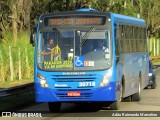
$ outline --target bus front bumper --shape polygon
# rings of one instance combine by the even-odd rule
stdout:
[[[72,90],[60,90],[48,88],[41,87],[38,83],[35,83],[36,98],[36,102],[87,102],[110,101],[115,101],[116,97],[115,93],[115,83],[111,83],[108,85],[104,87],[91,89],[90,90],[84,89],[80,90],[79,88],[78,92],[80,92],[80,96],[67,96],[67,92],[76,92]]]

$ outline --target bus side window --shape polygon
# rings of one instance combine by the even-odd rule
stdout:
[[[115,38],[116,52],[116,56],[119,56],[120,52],[120,34],[119,25],[115,24],[115,28],[114,32]]]

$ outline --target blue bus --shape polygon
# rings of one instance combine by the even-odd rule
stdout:
[[[147,50],[147,43],[146,24],[144,20],[142,19],[116,14],[109,12],[100,12],[95,10],[85,9],[80,9],[82,10],[54,13],[44,14],[39,17],[38,26],[31,32],[31,43],[35,45],[34,62],[34,78],[36,97],[36,102],[48,102],[49,108],[51,112],[55,112],[60,111],[61,103],[67,102],[68,103],[101,103],[107,105],[113,110],[119,109],[119,103],[122,101],[139,101],[141,98],[141,92],[148,84],[149,78],[148,74],[149,70],[149,56]]]

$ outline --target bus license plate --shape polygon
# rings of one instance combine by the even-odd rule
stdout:
[[[67,96],[80,96],[81,94],[82,93],[75,91],[77,92],[67,92]]]

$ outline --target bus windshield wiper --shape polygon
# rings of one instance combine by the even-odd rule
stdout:
[[[66,48],[67,47],[70,45],[67,45],[65,41],[63,39],[61,34],[57,28],[53,28],[53,31],[56,31],[58,34],[60,38],[63,42]]]
[[[82,37],[81,48],[87,40],[87,38],[91,32],[95,30],[95,29],[96,28],[92,27],[87,31],[89,32],[86,32],[84,36]]]

